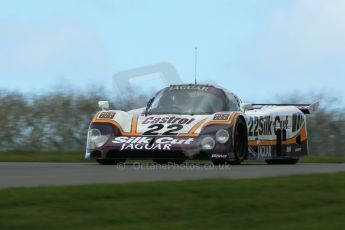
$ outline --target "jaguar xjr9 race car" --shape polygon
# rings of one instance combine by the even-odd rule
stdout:
[[[154,97],[150,99],[145,108],[129,111],[109,110],[109,103],[105,101],[98,102],[101,109],[94,117],[89,128],[86,155],[86,159],[94,159],[103,164],[115,164],[130,159],[151,159],[158,163],[181,163],[187,159],[204,159],[211,160],[215,164],[239,164],[246,159],[264,160],[269,164],[282,163],[291,164],[296,163],[301,156],[308,154],[306,119],[305,115],[313,112],[318,108],[318,103],[310,104],[252,104],[242,103],[236,95],[222,88],[210,85],[190,84],[188,85],[172,85],[159,91]]]

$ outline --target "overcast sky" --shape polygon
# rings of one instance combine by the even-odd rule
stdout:
[[[214,81],[246,99],[257,102],[262,102],[279,94],[290,94],[295,91],[330,91],[345,97],[345,0],[236,0],[183,1],[135,0],[99,0],[95,1],[79,0],[39,1],[6,1],[0,0],[0,88],[34,91],[49,90],[56,84],[70,84],[80,88],[90,84],[111,87],[112,75],[118,72],[142,66],[163,62],[172,63],[185,83],[194,82],[194,47],[198,46],[198,81]],[[146,84],[158,85],[152,81]]]

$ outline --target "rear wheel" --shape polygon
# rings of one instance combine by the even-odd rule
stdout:
[[[106,165],[116,165],[120,163],[124,163],[125,161],[126,160],[122,160],[108,159],[96,159],[96,160],[99,164]]]
[[[292,159],[275,159],[265,160],[267,164],[295,164],[300,160],[298,159],[290,158]]]

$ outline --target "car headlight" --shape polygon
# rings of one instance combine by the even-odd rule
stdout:
[[[203,137],[200,144],[202,149],[206,150],[210,150],[214,149],[215,145],[215,140],[210,136],[207,136]]]
[[[112,130],[109,126],[97,125],[93,125],[93,127],[90,127],[89,131],[88,132],[88,144],[87,142],[88,148],[94,149],[92,148],[98,148],[104,145],[109,139],[111,135],[112,131]]]
[[[226,143],[229,139],[230,136],[228,131],[224,130],[225,129],[221,129],[217,131],[216,134],[216,138],[217,142],[221,143],[222,144]]]

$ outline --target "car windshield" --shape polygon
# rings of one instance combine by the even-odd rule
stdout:
[[[193,90],[187,89],[189,90],[170,90],[164,91],[158,94],[154,100],[152,104],[148,109],[148,114],[212,114],[220,111],[224,111],[226,107],[225,98],[220,95],[219,96],[213,93],[207,91]]]

